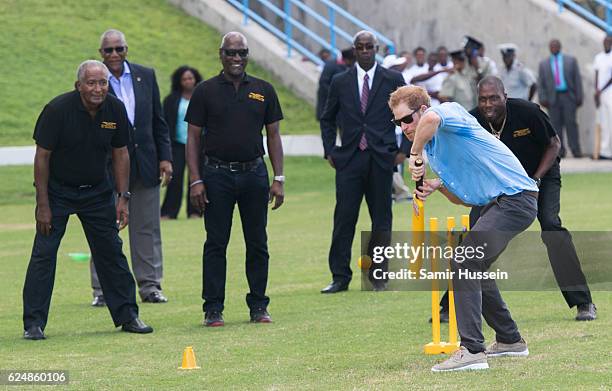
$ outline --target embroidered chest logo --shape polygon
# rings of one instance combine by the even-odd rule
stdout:
[[[109,129],[113,130],[117,129],[117,123],[115,122],[102,121],[100,127],[103,129]]]
[[[260,94],[252,92],[251,91],[248,95],[248,98],[256,100],[262,102],[266,101],[265,100],[264,96]]]
[[[529,128],[523,128],[525,129],[520,129],[513,132],[513,138],[522,137],[531,134],[531,132]]]

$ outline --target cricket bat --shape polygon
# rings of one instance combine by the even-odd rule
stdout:
[[[413,200],[412,229],[412,237],[413,247],[420,247],[425,239],[425,226],[424,205],[422,200],[418,198],[415,193]],[[418,271],[421,267],[422,262],[422,258],[418,257],[409,267],[410,270],[418,275]],[[414,182],[417,189],[423,185],[423,176],[418,180]],[[418,168],[424,164],[423,160],[420,158],[415,161],[415,164]]]
[[[594,146],[593,155],[593,159],[598,161],[599,157],[601,139],[601,124],[597,123],[595,129]]]

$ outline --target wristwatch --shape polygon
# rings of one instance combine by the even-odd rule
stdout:
[[[280,175],[278,176],[274,176],[274,181],[279,181],[277,182],[284,183],[285,181],[285,177],[284,175]]]
[[[541,178],[535,177],[531,178],[536,182],[537,187],[540,188],[541,182]]]
[[[131,193],[128,191],[124,192],[119,192],[118,195],[119,198],[124,198],[129,201],[131,197]]]

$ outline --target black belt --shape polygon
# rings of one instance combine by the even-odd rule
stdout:
[[[215,157],[205,156],[205,165],[210,166],[216,168],[221,168],[226,169],[232,172],[240,172],[249,171],[258,165],[262,160],[261,156],[251,161],[239,162],[229,162],[214,158]]]

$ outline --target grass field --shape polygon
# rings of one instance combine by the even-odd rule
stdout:
[[[271,260],[269,287],[273,325],[249,325],[245,302],[244,247],[237,217],[228,253],[228,279],[224,329],[206,329],[201,326],[201,254],[204,235],[201,220],[163,221],[165,292],[171,301],[163,305],[141,305],[141,317],[155,328],[155,334],[142,336],[122,333],[114,329],[107,310],[90,307],[88,264],[71,262],[66,253],[87,250],[78,220],[73,218],[59,252],[57,275],[46,341],[35,342],[21,340],[21,292],[34,232],[31,167],[0,167],[0,178],[3,188],[0,198],[0,278],[3,294],[0,303],[0,369],[69,369],[72,388],[97,390],[114,389],[209,389],[328,390],[403,389],[553,389],[583,390],[610,389],[610,362],[612,293],[594,292],[594,299],[600,308],[597,322],[577,323],[558,292],[504,292],[506,300],[529,345],[531,356],[525,359],[490,359],[491,370],[474,373],[432,374],[429,368],[441,358],[422,355],[422,345],[430,340],[428,292],[361,292],[356,277],[349,292],[325,297],[317,292],[330,280],[327,263],[334,199],[333,173],[321,158],[289,158],[286,162],[286,203],[280,210],[269,213],[269,241]],[[612,174],[582,174],[564,176],[562,219],[570,230],[605,230],[612,226],[612,201],[606,196]],[[427,204],[428,216],[461,215],[466,209],[449,205],[436,195]],[[201,369],[190,373],[177,370],[183,348],[193,346]],[[409,204],[394,204],[394,230],[409,228]],[[368,230],[367,212],[364,205],[358,230]],[[494,337],[490,329],[485,327],[488,342]]]
[[[116,28],[125,32],[129,46],[128,60],[155,68],[162,98],[169,92],[171,72],[182,64],[189,64],[199,69],[206,79],[215,75],[221,70],[217,52],[222,35],[162,0],[108,0],[103,2],[88,0],[1,0],[0,5],[0,23],[2,30],[0,45],[5,60],[0,62],[0,108],[0,146],[32,144],[31,136],[36,119],[45,104],[54,97],[73,88],[77,66],[86,59],[98,59],[99,36],[107,29]],[[318,133],[318,125],[314,118],[314,108],[296,96],[252,60],[247,71],[272,82],[277,90],[286,121],[281,124],[281,131],[285,134]]]

